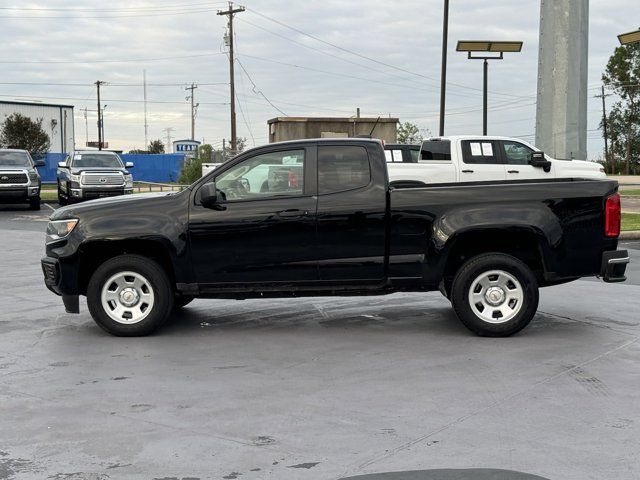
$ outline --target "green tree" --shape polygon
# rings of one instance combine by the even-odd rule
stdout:
[[[640,44],[636,43],[617,47],[608,62],[602,78],[604,84],[612,89],[618,98],[609,115],[607,127],[612,147],[610,153],[611,158],[607,159],[611,171],[615,172],[623,169],[617,167],[619,160],[623,160],[625,164],[625,173],[630,175],[636,166],[634,160],[640,156]]]
[[[404,122],[399,125],[397,131],[397,142],[401,144],[417,144],[423,142],[423,137],[418,126],[409,122]]]
[[[165,153],[165,146],[163,142],[159,139],[150,142],[149,146],[148,151],[151,154],[161,154]]]
[[[14,148],[26,150],[33,154],[44,154],[48,152],[50,148],[50,140],[49,136],[44,130],[42,126],[43,119],[40,118],[35,121],[19,113],[14,113],[6,119],[2,125],[2,130],[0,136],[0,146],[7,148]]]
[[[208,144],[203,144],[198,147],[195,155],[191,158],[185,158],[185,161],[179,177],[179,183],[184,184],[191,184],[201,178],[202,174],[202,164],[212,162],[213,154],[214,151],[212,146]]]

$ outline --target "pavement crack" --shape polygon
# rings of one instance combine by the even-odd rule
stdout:
[[[355,474],[369,466],[380,461],[395,455],[429,439],[434,436],[443,432],[451,427],[458,425],[475,416],[488,411],[505,403],[519,396],[527,393],[537,388],[542,385],[547,384],[563,376],[574,374],[578,371],[582,371],[584,367],[619,351],[627,348],[637,342],[637,337],[621,344],[607,351],[581,363],[566,369],[554,375],[545,378],[528,387],[524,388],[501,399],[493,402],[483,407],[479,408],[417,438],[401,444],[393,449],[387,450],[383,453],[375,455],[368,460],[359,464],[355,471],[347,471],[335,480]]]

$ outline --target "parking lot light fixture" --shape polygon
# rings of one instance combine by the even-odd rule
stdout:
[[[621,45],[627,45],[636,43],[640,43],[640,29],[638,29],[638,30],[618,35],[618,39],[619,39]]]
[[[464,40],[458,42],[456,50],[460,52],[466,52],[468,55],[468,59],[474,59],[483,60],[483,135],[487,136],[488,84],[488,60],[503,60],[505,52],[512,53],[518,53],[522,51],[523,41],[488,41]]]

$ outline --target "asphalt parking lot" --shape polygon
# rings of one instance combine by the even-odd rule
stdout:
[[[80,315],[66,315],[60,300],[44,287],[40,266],[48,207],[37,213],[21,207],[0,207],[1,276],[0,317],[0,479],[339,479],[355,477],[370,480],[571,479],[638,479],[640,470],[640,242],[625,244],[633,258],[627,284],[608,284],[591,279],[542,290],[539,313],[529,328],[510,339],[475,338],[459,322],[441,294],[396,294],[386,297],[228,301],[196,300],[153,337],[115,339],[95,326],[82,302]]]

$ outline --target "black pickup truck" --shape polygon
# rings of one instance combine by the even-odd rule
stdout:
[[[62,298],[68,313],[79,313],[79,295],[86,295],[90,313],[99,326],[117,336],[147,335],[163,324],[174,308],[184,306],[195,297],[241,299],[257,297],[352,295],[378,295],[401,291],[425,292],[439,289],[451,302],[460,320],[477,335],[506,336],[522,330],[537,312],[538,288],[563,283],[587,276],[599,276],[610,282],[624,281],[628,254],[617,249],[620,226],[620,205],[616,181],[576,179],[420,185],[417,181],[388,184],[384,150],[380,141],[360,139],[294,141],[267,145],[242,153],[181,192],[126,196],[92,201],[56,210],[47,228],[46,253],[41,262],[47,287]]]

